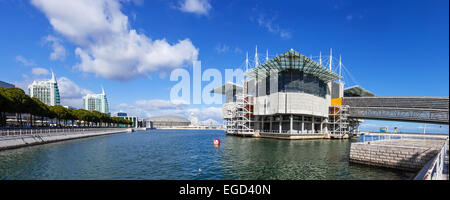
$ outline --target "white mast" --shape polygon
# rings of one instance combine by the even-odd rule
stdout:
[[[246,64],[245,63],[246,66],[246,73],[248,70],[249,61],[248,58],[248,52],[246,52],[246,62],[245,60]]]
[[[330,48],[330,58],[329,65],[329,69],[332,70],[332,48]]]
[[[51,80],[52,82],[56,82],[56,80],[53,70],[51,70]]]
[[[258,55],[257,51],[257,47],[256,45],[255,56],[255,67],[259,66]]]
[[[319,53],[319,62],[321,66],[322,64],[321,52],[321,50]]]
[[[266,51],[266,63],[269,59],[268,54],[268,48]]]
[[[340,54],[339,61],[339,76],[341,76],[341,68],[342,64],[341,60],[341,56]],[[340,77],[339,82],[341,82],[341,78]]]

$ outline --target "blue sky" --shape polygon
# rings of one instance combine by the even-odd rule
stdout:
[[[143,117],[164,114],[187,115],[192,112],[201,120],[213,119],[220,120],[220,105],[174,105],[168,102],[170,88],[176,83],[169,80],[170,70],[179,67],[191,70],[193,60],[202,60],[202,69],[213,68],[220,69],[242,67],[246,51],[253,58],[255,45],[263,56],[268,48],[270,58],[292,48],[305,55],[318,56],[320,51],[326,56],[333,47],[333,55],[342,55],[343,62],[353,78],[344,72],[346,87],[358,84],[379,96],[449,96],[449,2],[444,0],[430,1],[345,1],[335,0],[313,1],[273,1],[163,0],[146,1],[142,0],[110,0],[65,2],[48,0],[0,0],[0,80],[12,83],[23,89],[34,80],[50,78],[48,71],[54,70],[61,88],[62,103],[80,107],[82,96],[87,93],[100,93],[102,84],[108,96],[112,112],[125,111]],[[375,129],[382,125],[403,127],[411,131],[418,131],[423,124],[371,121],[367,121],[362,128]],[[448,126],[433,126],[428,129],[448,133]],[[128,48],[140,44],[133,52]]]

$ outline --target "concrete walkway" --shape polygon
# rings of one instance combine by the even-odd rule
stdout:
[[[82,138],[97,136],[104,135],[127,132],[127,128],[117,128],[113,129],[110,128],[106,129],[99,129],[94,131],[80,132],[65,132],[55,133],[33,134],[3,136],[0,137],[0,150],[19,148],[22,147],[42,144],[61,141]]]

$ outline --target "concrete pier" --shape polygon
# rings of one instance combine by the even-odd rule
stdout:
[[[430,139],[426,140],[418,139],[398,139],[394,140],[386,140],[352,143],[350,151],[350,162],[358,163],[382,167],[391,168],[414,172],[417,172],[425,166],[427,162],[436,156],[445,141],[441,139]]]
[[[297,134],[299,133],[294,134],[286,133],[266,132],[261,132],[257,131],[253,133],[231,133],[227,132],[226,134],[228,135],[244,137],[265,138],[281,139],[296,140],[320,139],[328,139],[332,138],[330,134],[322,133],[318,133],[314,134],[310,133],[311,134]]]
[[[0,150],[19,148],[22,147],[42,144],[61,141],[75,139],[90,137],[97,136],[127,132],[127,128],[115,128],[113,129],[100,129],[95,131],[81,132],[68,132],[40,134],[34,134],[3,136],[0,137]]]

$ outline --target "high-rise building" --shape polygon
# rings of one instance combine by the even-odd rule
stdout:
[[[109,114],[109,110],[108,103],[104,89],[102,87],[102,93],[100,94],[87,94],[84,98],[83,96],[83,101],[84,109],[86,110],[93,111],[95,110],[104,113]]]
[[[52,106],[56,105],[60,105],[60,96],[57,81],[56,81],[54,73],[52,71],[52,77],[50,80],[42,81],[33,81],[33,83],[32,84],[28,86],[29,94],[31,97],[35,97],[47,105]]]

